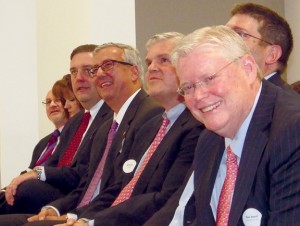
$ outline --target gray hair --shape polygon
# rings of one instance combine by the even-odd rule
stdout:
[[[198,29],[184,37],[177,45],[173,51],[172,50],[171,59],[173,64],[177,65],[179,58],[183,57],[187,55],[192,51],[197,48],[204,47],[210,48],[217,51],[222,53],[227,60],[232,60],[250,53],[249,49],[245,44],[242,38],[235,32],[231,29],[222,25],[217,26],[206,27]]]
[[[110,47],[116,47],[122,49],[123,49],[124,53],[123,57],[125,61],[134,65],[137,66],[139,72],[139,76],[143,81],[144,70],[140,56],[138,50],[134,48],[129,45],[118,43],[108,42],[110,43],[107,43],[97,46],[95,50],[94,49],[94,54],[105,48]]]
[[[173,39],[177,41],[179,41],[185,36],[181,33],[177,32],[163,32],[165,33],[156,34],[151,37],[146,43],[146,49],[148,49],[151,45],[156,44],[156,43],[164,40]]]

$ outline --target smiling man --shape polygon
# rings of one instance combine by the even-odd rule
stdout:
[[[207,130],[201,134],[195,154],[194,167],[194,178],[190,181],[195,184],[196,226],[219,226],[223,225],[238,226],[253,224],[258,225],[297,225],[300,221],[299,211],[300,205],[300,178],[298,172],[300,168],[300,145],[298,137],[300,130],[300,116],[299,97],[290,95],[282,90],[261,79],[254,59],[240,36],[226,26],[201,28],[186,36],[177,46],[172,56],[180,78],[180,92],[185,98],[186,104],[194,116],[206,126]]]
[[[300,179],[299,175],[300,165],[300,145],[298,135],[300,131],[300,117],[299,96],[292,95],[262,79],[256,63],[241,37],[231,29],[225,26],[218,26],[199,29],[186,36],[176,47],[172,54],[172,61],[176,66],[180,82],[179,93],[184,96],[186,104],[196,119],[204,123],[207,129],[201,133],[196,149],[193,170],[180,188],[169,200],[164,207],[147,222],[145,226],[159,225],[180,226],[186,225],[209,226],[279,225],[299,225],[300,219],[299,213],[300,209]]]
[[[51,201],[64,196],[77,187],[82,176],[85,172],[89,161],[90,145],[97,130],[106,120],[110,119],[112,115],[112,111],[103,101],[99,95],[96,88],[96,79],[89,75],[89,70],[93,65],[93,52],[97,45],[83,45],[74,49],[71,54],[70,69],[72,86],[75,95],[85,109],[70,119],[65,126],[61,136],[61,140],[54,153],[44,166],[37,166],[31,171],[21,175],[20,178],[12,183],[5,194],[7,202],[1,209],[2,213],[36,213],[44,205]]]

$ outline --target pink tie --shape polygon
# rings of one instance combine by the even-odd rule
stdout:
[[[134,176],[131,180],[122,190],[112,205],[113,206],[117,205],[128,199],[131,195],[134,188],[139,178],[150,159],[151,157],[154,153],[156,149],[164,137],[166,133],[167,127],[169,123],[169,119],[165,116],[163,120],[162,124],[152,143],[146,156],[143,162],[138,170]]]
[[[114,120],[109,131],[107,141],[106,147],[100,162],[96,170],[83,198],[80,203],[79,202],[78,208],[86,205],[91,201],[95,191],[99,183],[102,176],[104,167],[109,150],[117,130],[118,125],[119,124],[115,121]]]
[[[72,161],[82,139],[83,135],[84,134],[86,130],[91,116],[89,112],[86,112],[84,115],[80,125],[70,143],[68,147],[64,153],[62,157],[57,166],[59,167],[66,166],[71,166],[72,162]]]
[[[236,179],[238,171],[237,157],[236,156],[232,151],[229,145],[227,149],[226,171],[226,176],[221,192],[218,205],[217,212],[216,226],[227,226],[228,224],[230,210],[231,206],[231,202],[233,193],[235,187]]]

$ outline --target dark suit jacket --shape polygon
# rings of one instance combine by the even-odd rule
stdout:
[[[79,183],[81,177],[85,172],[88,166],[90,149],[95,134],[98,128],[106,121],[112,117],[112,112],[110,108],[104,103],[103,103],[96,116],[85,135],[80,145],[72,162],[71,167],[63,167],[49,166],[47,161],[45,168],[46,179],[46,183],[61,189],[63,191],[68,192],[76,188]],[[77,114],[74,119],[73,123],[66,126],[63,131],[62,135],[61,140],[64,141],[66,136],[73,137],[79,126],[80,125],[83,114]],[[57,164],[65,151],[68,145],[63,142],[59,142],[63,144],[55,150],[53,163]],[[70,138],[68,144],[69,144],[71,140]],[[60,151],[63,149],[64,151]]]
[[[181,185],[177,190],[169,199],[165,205],[150,218],[147,222],[142,225],[144,226],[152,226],[169,225],[173,218],[176,210],[179,204],[179,201],[188,181],[189,181],[191,175],[193,171],[193,167],[191,167],[189,171],[186,175],[185,179]],[[195,218],[195,199],[193,194],[192,196],[186,205],[185,211],[184,218],[183,226],[188,226],[192,224],[194,222]]]
[[[163,110],[157,102],[147,95],[145,91],[141,90],[135,97],[130,104],[119,126],[108,155],[101,180],[101,191],[107,187],[112,177],[112,169],[114,166],[120,165],[125,154],[122,150],[123,145],[127,145],[130,146],[133,141],[133,135],[137,129],[147,121],[158,114],[162,114]],[[65,197],[48,204],[55,207],[63,214],[77,207],[84,195],[99,163],[102,157],[106,145],[107,135],[112,122],[112,120],[105,123],[98,131],[93,142],[92,147],[90,160],[88,169],[85,175],[81,179],[79,186]]]
[[[98,128],[107,120],[112,117],[112,110],[104,103],[100,109],[85,135],[81,143],[73,160],[71,167],[56,167],[59,160],[62,156],[80,124],[84,113],[83,111],[74,116],[65,126],[61,135],[61,140],[52,156],[48,160],[45,165],[46,180],[45,182],[38,180],[32,180],[26,181],[19,186],[15,198],[14,206],[7,208],[5,207],[6,211],[10,213],[14,212],[25,213],[35,213],[43,206],[52,201],[62,197],[78,186],[80,180],[87,168],[89,159],[90,150],[90,146],[93,140],[93,138]],[[30,206],[27,202],[31,202]]]
[[[46,148],[49,141],[52,135],[52,133],[49,134],[40,140],[38,143],[35,147],[33,151],[31,161],[28,168],[30,168],[30,169],[34,168],[35,163],[37,162],[40,157],[42,153],[45,149]]]
[[[277,73],[275,74],[266,81],[268,81],[277,86],[281,88],[287,92],[292,94],[296,94],[298,95],[291,87],[291,86],[282,79],[280,74],[279,72],[275,72]]]
[[[163,206],[168,199],[178,188],[183,181],[187,172],[191,165],[194,155],[194,149],[196,145],[199,134],[204,128],[200,123],[193,118],[187,108],[179,117],[167,133],[150,160],[139,179],[133,191],[131,198],[116,206],[108,208],[114,199],[110,200],[107,197],[107,193],[118,194],[121,188],[125,186],[133,177],[134,171],[126,174],[123,171],[117,182],[106,190],[99,196],[84,210],[79,213],[79,217],[91,219],[95,219],[95,225],[128,225],[132,226],[137,225],[141,225],[158,210]],[[151,120],[141,128],[131,148],[130,154],[126,160],[133,159],[138,163],[152,142],[162,122],[162,116],[160,115]]]
[[[300,99],[296,96],[292,96],[263,80],[262,90],[247,132],[240,161],[236,184],[231,207],[228,226],[243,226],[242,214],[249,208],[253,208],[257,210],[262,214],[261,225],[266,226],[300,225],[300,141],[299,137],[300,131]],[[225,148],[224,143],[224,138],[219,136],[212,132],[205,130],[200,137],[196,151],[194,164],[195,172],[195,189],[197,220],[197,226],[214,226],[215,222],[210,205],[211,195],[221,159]]]

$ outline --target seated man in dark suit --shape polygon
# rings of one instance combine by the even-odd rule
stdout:
[[[32,158],[27,170],[20,173],[23,174],[30,171],[36,166],[45,165],[48,159],[53,153],[56,147],[60,141],[60,135],[63,129],[65,124],[68,120],[68,112],[64,108],[65,98],[59,93],[53,94],[51,89],[47,94],[45,100],[42,102],[45,106],[47,116],[49,120],[53,123],[55,127],[55,131],[42,138],[35,147],[33,151]],[[2,189],[3,193],[0,194],[0,200],[1,198],[0,205],[1,205],[0,209],[3,209],[2,205],[6,206],[5,195],[6,188]],[[19,177],[14,178],[7,187],[11,187]]]
[[[205,125],[207,129],[200,135],[197,146],[193,166],[194,172],[186,182],[186,186],[177,195],[177,208],[173,217],[168,217],[168,222],[164,225],[187,225],[184,221],[185,206],[188,206],[189,198],[195,195],[195,201],[196,219],[192,225],[203,226],[228,225],[232,226],[253,225],[265,226],[270,225],[299,225],[300,219],[300,179],[299,175],[300,165],[300,144],[298,135],[300,131],[300,115],[299,96],[291,95],[280,88],[260,78],[260,73],[254,59],[240,36],[227,27],[223,26],[201,28],[188,35],[178,44],[172,55],[172,59],[177,68],[181,85],[179,91],[184,96],[187,105],[195,117]],[[162,214],[157,213],[146,225],[153,225]],[[166,211],[168,203],[164,208]]]
[[[103,102],[96,89],[95,78],[90,77],[88,72],[93,64],[93,58],[92,53],[97,45],[83,45],[74,49],[71,55],[70,70],[73,90],[75,95],[87,112],[82,111],[71,118],[65,126],[61,136],[61,140],[54,153],[49,159],[45,166],[36,166],[34,170],[21,175],[19,180],[9,186],[7,192],[5,193],[7,202],[1,209],[1,213],[36,213],[44,205],[56,199],[64,196],[78,186],[81,177],[85,172],[89,159],[90,146],[95,133],[101,124],[112,117],[112,112],[108,106]]]
[[[291,93],[296,94],[291,88],[281,77],[281,76],[286,69],[288,60],[293,47],[293,37],[291,29],[287,21],[274,11],[264,6],[252,3],[246,3],[244,4],[239,4],[234,7],[231,12],[231,17],[226,25],[228,26],[238,33],[243,39],[250,50],[258,65],[261,71],[263,78]]]
[[[133,48],[127,45],[114,43],[108,43],[100,46],[95,50],[94,58],[96,66],[91,73],[91,77],[97,77],[99,83],[97,88],[106,102],[114,112],[114,121],[110,120],[99,128],[92,144],[90,161],[88,170],[82,178],[79,186],[65,197],[57,200],[51,203],[45,208],[41,212],[38,217],[42,218],[43,213],[48,218],[54,215],[60,214],[62,215],[77,207],[86,205],[98,195],[109,184],[112,177],[112,166],[118,168],[124,161],[123,159],[127,156],[135,135],[140,127],[155,116],[162,113],[163,111],[159,104],[142,89],[142,80],[143,72],[142,63],[137,51]],[[113,139],[110,138],[110,127],[117,123],[116,132]],[[14,220],[19,220],[15,214],[14,217],[8,216],[11,222],[4,222],[1,217],[0,224],[12,224]],[[41,225],[48,224],[53,225],[55,222],[38,221]],[[112,61],[119,61],[115,65],[111,65]],[[156,128],[155,131],[147,131],[147,133],[157,133]],[[102,172],[97,170],[104,166]],[[27,222],[26,215],[23,222]],[[105,89],[101,93],[99,89]],[[65,221],[65,215],[61,218]],[[61,217],[56,218],[54,219],[60,219]],[[21,217],[25,215],[17,216]]]
[[[161,114],[141,124],[137,124],[133,137],[127,133],[122,150],[118,155],[123,155],[121,164],[114,163],[114,177],[113,182],[103,190],[88,204],[70,212],[74,215],[68,214],[69,218],[76,214],[78,218],[87,217],[96,219],[95,225],[139,225],[151,216],[155,211],[161,207],[181,183],[193,159],[194,148],[199,134],[203,127],[200,123],[196,122],[182,102],[182,98],[176,93],[178,82],[175,69],[170,62],[169,57],[171,51],[183,35],[176,33],[167,33],[152,37],[148,45],[149,54],[146,61],[149,66],[146,77],[149,92],[166,110],[164,114],[164,121]],[[112,84],[117,87],[117,80],[127,78],[118,76],[116,71],[107,71],[105,66],[102,71],[98,70],[100,85],[99,91],[105,100],[110,101],[115,98]],[[122,55],[116,55],[104,48],[95,54],[95,59],[100,62],[106,62],[109,58],[123,63]],[[52,225],[63,221],[41,221],[28,224],[31,225]],[[130,197],[122,197],[131,183],[136,183]],[[70,203],[52,202],[54,207],[66,211],[63,205],[70,207]],[[0,224],[13,225],[12,221],[17,222],[20,218],[12,220],[0,218]],[[100,214],[106,217],[98,222],[98,212],[101,208]],[[156,134],[161,134],[166,133],[161,141]],[[68,219],[68,223],[73,223],[73,219]],[[41,212],[36,218],[43,217]],[[47,214],[46,219],[52,219]],[[129,73],[131,81],[133,75]],[[80,199],[75,206],[81,203]],[[115,217],[124,215],[124,218]],[[78,223],[83,222],[79,219]],[[165,124],[168,120],[168,125]]]

